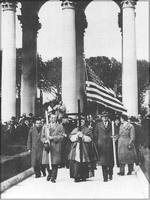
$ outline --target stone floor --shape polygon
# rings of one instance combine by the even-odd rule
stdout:
[[[75,183],[74,180],[69,178],[69,169],[63,168],[58,170],[58,178],[56,183],[53,183],[46,181],[46,177],[42,177],[37,179],[33,176],[30,177],[2,193],[1,195],[1,199],[32,199],[30,198],[38,199],[42,199],[46,198],[51,199],[57,198],[58,199],[73,199],[71,198],[90,199],[148,199],[148,195],[145,197],[135,172],[130,176],[124,175],[126,176],[118,176],[117,173],[120,170],[115,166],[114,171],[113,181],[103,182],[102,172],[100,165],[95,172],[95,177],[88,179],[88,181],[84,182]],[[147,184],[143,187],[147,187],[147,192],[149,186],[148,181]],[[127,168],[126,171],[127,173]]]

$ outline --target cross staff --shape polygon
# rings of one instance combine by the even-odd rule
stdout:
[[[48,115],[47,110],[45,110],[46,122],[47,128],[46,129],[47,133],[46,131],[47,137],[49,136],[49,132],[48,121]],[[51,157],[51,151],[48,152],[49,164],[49,169],[52,170],[52,166]],[[50,146],[50,141],[49,144]]]
[[[80,101],[78,98],[78,113],[79,127],[79,131],[81,131],[81,118],[80,105]],[[82,159],[82,139],[83,138],[79,137],[80,151],[80,162],[84,161]]]

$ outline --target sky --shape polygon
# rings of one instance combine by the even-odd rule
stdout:
[[[115,2],[111,1],[92,1],[87,7],[85,11],[86,17],[88,23],[88,27],[85,31],[84,44],[85,57],[88,58],[92,56],[105,56],[110,58],[113,57],[118,61],[122,62],[121,47],[122,49],[121,38],[121,34],[120,29],[118,26],[118,17],[119,7]],[[61,57],[62,53],[62,33],[63,35],[62,28],[62,9],[59,1],[49,1],[40,8],[39,14],[39,20],[43,27],[38,31],[37,44],[37,50],[40,55],[44,61],[50,60],[56,57]],[[149,61],[149,5],[148,1],[138,1],[136,7],[136,42],[137,52],[136,50],[138,60],[145,60]],[[22,31],[20,25],[20,23],[17,19],[17,48],[21,48],[22,44]],[[20,7],[18,4],[17,14],[20,14]]]

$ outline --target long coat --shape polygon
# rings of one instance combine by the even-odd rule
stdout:
[[[95,145],[92,140],[93,138],[92,131],[88,128],[83,126],[82,128],[81,126],[81,132],[82,130],[84,140],[82,140],[82,158],[83,162],[91,162],[96,161],[98,160],[98,156],[97,151]],[[71,139],[73,136],[75,139],[75,140],[71,142],[71,147],[68,156],[68,160],[74,160],[80,162],[80,148],[79,141],[76,136],[77,133],[79,128],[77,127],[70,133],[69,138]]]
[[[119,164],[131,164],[135,162],[136,162],[137,157],[136,154],[134,143],[135,137],[135,130],[133,125],[129,123],[128,123],[124,126],[122,123],[119,130],[118,145],[118,156]],[[131,149],[127,148],[129,147],[130,144],[132,147]]]
[[[61,141],[63,140],[64,136],[64,130],[62,125],[57,123],[55,128],[54,129],[50,127],[49,128],[49,135],[47,135],[47,125],[44,125],[42,129],[42,133],[41,138],[43,142],[44,143],[48,138],[48,136],[53,136],[53,140],[50,141],[50,145],[51,159],[51,163],[54,164],[59,164],[57,165],[61,164]],[[47,152],[45,151],[43,151],[42,164],[49,164],[49,157]]]
[[[42,162],[42,160],[43,146],[44,146],[42,141],[41,140],[41,130],[40,128],[40,132],[39,134],[36,127],[34,127],[30,129],[28,137],[27,146],[27,150],[31,150],[31,166],[33,167],[37,167],[41,166]]]
[[[111,123],[112,122],[108,121],[108,125],[106,129],[102,121],[98,123],[97,123],[95,128],[94,135],[94,141],[95,141],[99,156],[99,164],[102,165],[114,165],[113,146],[113,144],[111,136],[112,136],[112,128]],[[117,131],[115,127],[115,134],[117,134]]]
[[[30,128],[27,124],[23,123],[19,128],[19,132],[21,139],[20,137],[20,142],[22,145],[26,145],[27,143],[28,136]]]

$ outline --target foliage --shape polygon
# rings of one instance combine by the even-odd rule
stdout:
[[[116,93],[118,97],[122,94],[122,64],[113,58],[111,58],[111,61],[109,58],[102,56],[104,57],[92,57],[86,60],[86,61],[90,67],[91,66],[92,68],[99,77],[104,83],[106,86],[112,88]],[[144,60],[139,60],[141,61],[137,61],[137,65],[138,81],[138,109],[142,115],[143,112],[143,116],[146,112],[146,108],[143,107],[143,105],[145,98],[145,93],[147,89],[148,91],[149,81],[149,64],[148,62]]]
[[[44,91],[45,92],[53,94],[56,99],[60,99],[61,93],[61,74],[62,62],[61,58],[55,58],[49,61],[45,62],[43,62],[41,57],[39,55],[38,58],[38,87]]]
[[[104,56],[98,57],[100,56],[96,57],[91,57],[87,59],[86,58],[86,63],[90,66],[104,83],[106,86],[112,88],[116,93],[118,97],[122,94],[122,66],[120,62],[113,58],[109,59],[109,58]],[[38,55],[37,63],[38,69],[38,88],[43,90],[45,92],[53,94],[57,101],[61,100],[61,79],[62,59],[60,58],[55,58],[46,62],[43,62],[41,56]],[[139,106],[139,110],[141,114],[146,112],[144,107],[143,106],[144,99],[145,97],[145,93],[148,88],[149,84],[149,66],[150,68],[149,62],[148,62],[144,60],[138,60],[137,62],[138,78],[138,92]],[[18,90],[19,91],[21,83],[21,55],[22,51],[21,49],[17,49],[17,71],[16,73],[17,77],[16,86]]]
[[[92,67],[93,70],[104,83],[106,87],[114,89],[117,94],[121,93],[120,88],[121,90],[121,63],[116,60],[113,58],[109,59],[108,57],[103,56],[101,57],[92,57],[88,59],[86,59],[87,64]]]
[[[145,99],[145,94],[148,89],[150,84],[149,83],[149,77],[150,63],[146,62],[148,61],[142,60],[138,60],[137,63],[138,79],[138,94],[139,104],[138,106],[140,111],[144,113],[146,112],[144,106],[143,108],[143,104]]]

